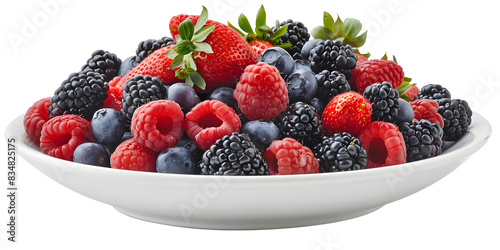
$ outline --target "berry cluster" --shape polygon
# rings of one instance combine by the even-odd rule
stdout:
[[[123,61],[114,54],[103,50],[94,51],[81,69],[64,80],[51,97],[44,98],[34,103],[25,113],[24,124],[26,133],[44,154],[74,162],[118,169],[164,173],[214,175],[284,175],[350,171],[387,166],[434,157],[442,152],[443,141],[456,141],[466,133],[471,123],[472,112],[465,100],[453,99],[449,91],[441,85],[431,84],[419,88],[405,77],[403,69],[394,59],[369,59],[357,50],[365,43],[366,33],[359,35],[360,22],[351,18],[348,22],[336,21],[325,11],[325,26],[308,29],[304,23],[289,19],[266,29],[264,8],[260,8],[257,22],[259,27],[254,32],[243,14],[238,22],[244,33],[233,26],[207,19],[207,10],[203,10],[201,15],[176,15],[169,21],[170,37],[140,41],[135,54]]]

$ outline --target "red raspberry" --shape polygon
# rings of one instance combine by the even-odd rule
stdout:
[[[48,110],[50,106],[50,96],[39,100],[32,105],[32,106],[28,108],[27,112],[25,113],[23,123],[25,131],[30,139],[37,145],[41,144],[40,143],[40,139],[42,128],[46,121],[50,119],[48,114]]]
[[[273,141],[269,147],[262,155],[268,166],[271,175],[283,175],[302,174],[319,173],[319,163],[310,149],[302,145],[297,141],[291,138],[283,138],[285,139]]]
[[[439,105],[436,101],[427,99],[420,99],[415,101],[409,102],[412,107],[414,111],[414,118],[419,121],[423,119],[430,121],[431,123],[435,123],[437,124],[442,128],[444,127],[444,123],[443,118],[439,113],[438,111],[439,109]]]
[[[414,85],[404,94],[412,100],[414,100],[416,96],[420,91],[418,87],[415,85]]]
[[[121,79],[121,77],[117,76],[116,75],[108,84],[108,98],[104,100],[104,103],[103,108],[111,108],[120,111],[122,107],[122,93],[119,93],[118,88],[117,90],[116,85]]]
[[[147,103],[136,109],[133,115],[131,125],[131,132],[134,138],[142,145],[156,152],[164,151],[167,148],[175,146],[180,140],[184,132],[184,115],[179,105],[173,101],[167,100],[158,100]]]
[[[336,96],[330,101],[324,110],[322,116],[322,121],[325,135],[330,136],[336,133],[348,132],[350,134],[356,136],[359,132],[361,130],[369,124],[371,120],[372,106],[368,100],[358,93],[350,91]]]
[[[351,78],[349,80],[350,85],[352,90],[356,90],[362,94],[365,88],[375,83],[381,83],[385,81],[389,81],[396,90],[402,83],[404,78],[404,73],[402,67],[393,61],[373,59],[359,64],[352,72]]]
[[[363,147],[367,150],[368,158],[368,163],[367,168],[373,168],[406,163],[406,148],[404,139],[398,128],[394,124],[380,121],[376,121],[370,123],[365,129],[361,131],[358,137]]]
[[[354,53],[357,57],[357,62],[356,66],[357,66],[362,63],[369,60],[368,59],[368,58],[363,55],[358,53]]]
[[[61,159],[72,161],[74,150],[81,144],[85,142],[94,142],[95,140],[92,135],[90,122],[82,117],[75,115],[60,115],[49,120],[43,125],[40,140],[40,147],[43,153]]]
[[[238,104],[239,108],[246,117],[251,120],[260,120],[258,119],[269,120],[275,117],[287,108],[289,102],[287,89],[285,81],[281,77],[277,68],[266,63],[261,62],[255,65],[250,65],[246,67],[244,72],[241,76],[233,95]]]
[[[205,151],[219,139],[234,132],[239,132],[242,125],[238,115],[236,114],[234,110],[222,102],[217,100],[208,100],[200,103],[191,109],[191,111],[186,114],[185,123],[186,132],[190,139],[201,149]]]
[[[156,172],[156,153],[148,149],[138,142],[133,137],[121,143],[115,150],[111,156],[110,161],[111,168],[129,170],[149,172]]]

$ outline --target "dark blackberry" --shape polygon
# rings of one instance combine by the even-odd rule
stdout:
[[[400,105],[398,100],[399,94],[397,90],[392,87],[391,83],[387,82],[381,83],[376,83],[369,86],[365,89],[363,95],[372,105],[372,121],[381,121],[392,122],[398,116]]]
[[[451,95],[449,91],[445,88],[442,86],[438,84],[428,84],[424,86],[423,86],[418,94],[417,93],[416,99],[423,99],[438,100],[443,98],[447,98],[451,99]]]
[[[136,50],[136,58],[135,60],[138,64],[156,50],[160,48],[175,44],[175,42],[172,38],[168,37],[162,37],[164,38],[156,39],[148,39],[140,42]]]
[[[443,130],[438,124],[432,123],[430,121],[422,119],[421,121],[415,120],[411,122],[405,122],[400,125],[399,129],[403,136],[406,145],[407,155],[407,162],[411,162],[436,156],[442,153],[442,146]]]
[[[349,83],[343,74],[336,71],[331,72],[327,70],[324,70],[315,75],[317,82],[318,88],[316,92],[316,97],[320,99],[325,103],[327,103],[334,97],[339,94],[347,92],[351,90],[350,84]]]
[[[347,171],[365,169],[368,163],[366,149],[361,144],[360,140],[346,132],[340,133],[336,133],[331,137],[323,136],[320,143],[313,148],[313,152],[319,163],[320,172],[330,172]]]
[[[460,138],[463,134],[467,132],[472,121],[472,111],[468,104],[465,100],[457,99],[441,98],[443,99],[436,100],[439,105],[438,113],[443,117],[444,125],[443,129],[444,133],[443,140],[448,141],[455,141]]]
[[[308,30],[303,23],[298,21],[296,22],[290,19],[289,20],[279,23],[279,26],[271,28],[274,33],[282,26],[287,25],[287,30],[284,35],[280,37],[280,43],[288,43],[293,45],[285,50],[295,59],[301,59],[301,52],[302,48],[307,41],[309,41],[311,35]]]
[[[240,134],[235,132],[230,135],[227,135],[217,141],[204,153],[201,161],[198,166],[202,175],[269,175],[269,169],[266,163],[257,149],[246,134]]]
[[[308,104],[301,102],[296,102],[292,104],[284,111],[273,120],[280,132],[280,138],[290,137],[296,140],[305,146],[315,145],[321,137],[323,133],[323,128],[322,123],[318,116],[314,107]]]
[[[102,75],[104,82],[108,82],[118,75],[119,70],[122,62],[120,58],[119,58],[113,53],[107,51],[101,50],[97,50],[92,53],[90,58],[88,59],[86,64],[82,66],[82,71],[90,69]]]
[[[103,80],[101,75],[91,70],[87,70],[76,73],[73,73],[65,80],[61,84],[55,91],[53,96],[50,101],[49,114],[50,118],[61,115],[70,114],[78,115],[90,121],[95,111],[102,109],[104,100],[107,98],[108,85]]]
[[[131,121],[133,114],[137,108],[145,104],[156,100],[165,99],[165,87],[163,83],[159,78],[150,76],[148,75],[144,76],[140,75],[136,75],[135,77],[127,81],[124,87],[122,105],[122,112],[129,121]]]
[[[338,71],[344,75],[348,81],[351,75],[351,71],[356,67],[357,57],[354,53],[352,47],[349,45],[343,45],[341,40],[326,40],[318,42],[310,52],[309,60],[311,61],[310,66],[314,73],[318,73],[325,69],[331,71]]]

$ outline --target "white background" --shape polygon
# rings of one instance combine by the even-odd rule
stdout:
[[[494,132],[487,145],[454,172],[425,190],[389,205],[369,215],[348,221],[318,226],[290,229],[253,231],[220,231],[188,229],[155,224],[130,218],[121,214],[109,206],[84,197],[65,188],[43,175],[22,159],[18,160],[18,242],[14,244],[6,240],[7,207],[6,192],[6,143],[1,143],[0,188],[4,188],[0,200],[0,249],[250,249],[500,249],[500,243],[497,238],[500,231],[500,191],[498,155],[496,145],[499,141],[499,117],[497,98],[500,94],[500,52],[498,26],[500,18],[494,1],[435,1],[382,0],[378,1],[347,1],[265,2],[270,27],[276,19],[283,20],[290,18],[304,22],[309,29],[322,24],[322,12],[326,10],[334,16],[338,13],[342,18],[353,17],[360,19],[369,31],[368,41],[361,52],[370,51],[375,59],[387,52],[397,57],[406,74],[421,86],[428,83],[438,83],[446,86],[454,97],[468,100],[474,110],[482,114],[492,123]],[[115,53],[123,59],[135,53],[136,46],[141,40],[169,36],[168,23],[171,16],[182,13],[199,14],[203,3],[209,10],[210,18],[223,22],[237,23],[238,14],[244,12],[253,24],[260,3],[237,0],[187,1],[155,1],[151,0],[114,2],[99,0],[86,1],[80,0],[31,0],[27,1],[3,1],[0,8],[1,28],[1,101],[2,119],[0,131],[4,131],[8,122],[20,115],[35,101],[50,96],[60,83],[71,73],[77,71],[94,50],[103,49]],[[10,41],[14,37],[18,38],[17,43]]]

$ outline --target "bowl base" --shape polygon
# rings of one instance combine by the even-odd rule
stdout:
[[[332,223],[351,219],[371,213],[379,209],[384,206],[377,206],[379,207],[370,208],[341,214],[337,214],[334,216],[313,216],[297,218],[294,220],[289,219],[277,220],[263,219],[261,220],[257,219],[247,220],[243,219],[239,221],[233,219],[226,223],[222,220],[212,219],[199,220],[191,219],[190,221],[186,221],[181,218],[175,217],[167,217],[163,215],[158,215],[116,207],[113,207],[121,213],[136,219],[156,223],[180,227],[201,229],[224,230],[252,230],[275,229],[311,226]]]

